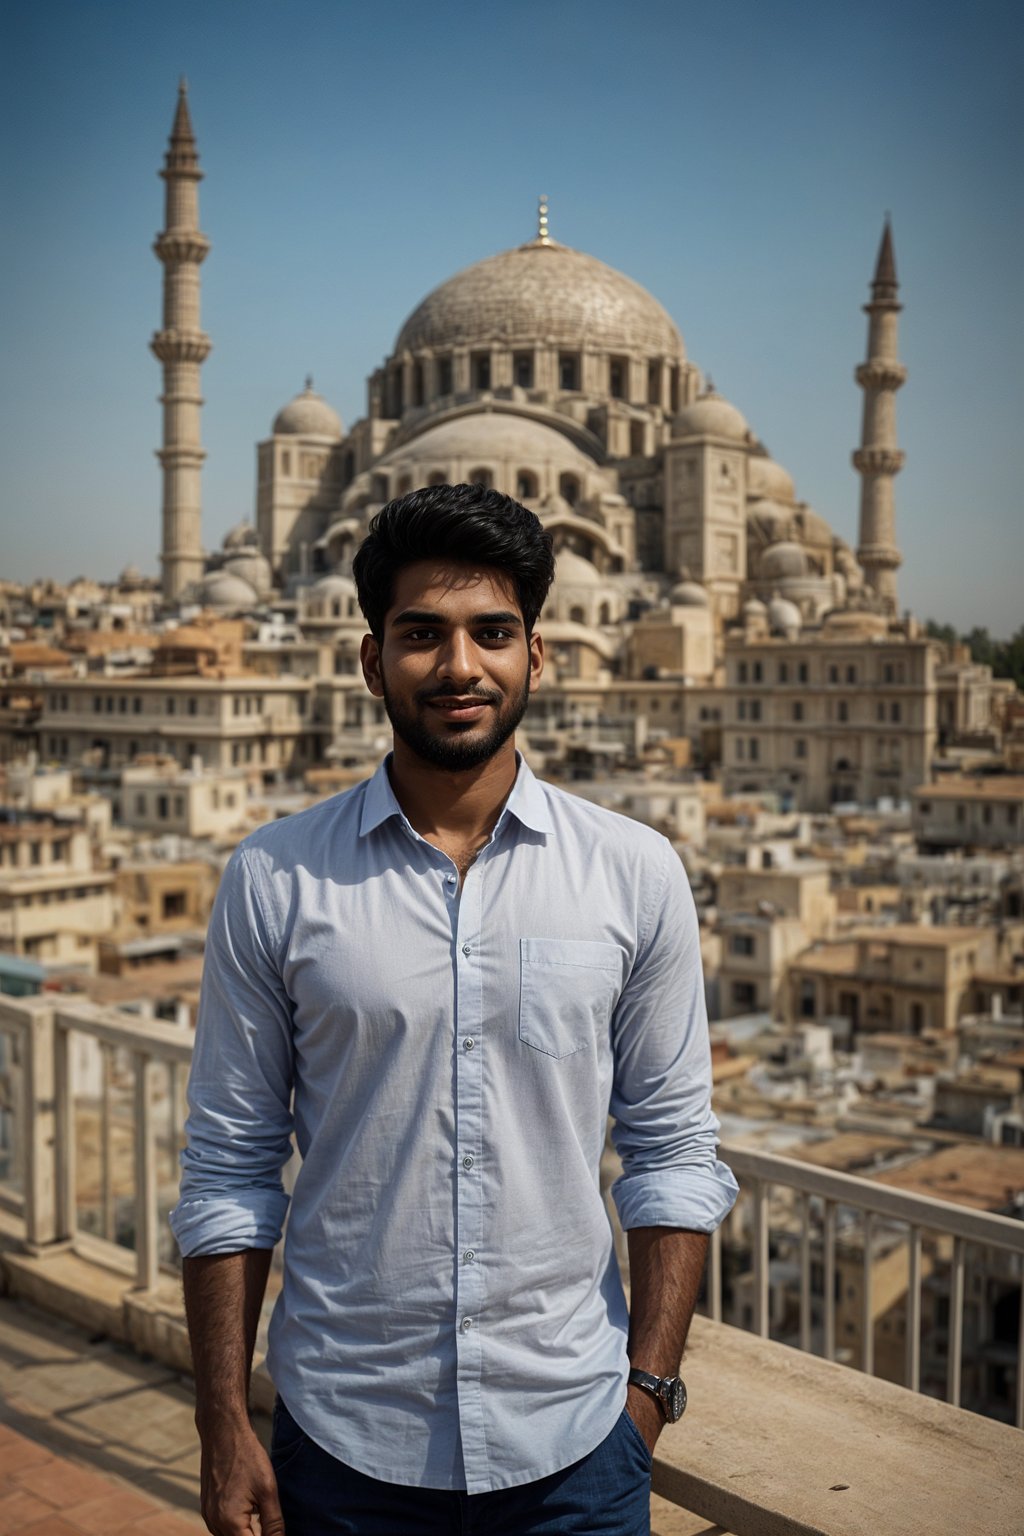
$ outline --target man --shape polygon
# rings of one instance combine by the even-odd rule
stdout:
[[[660,835],[537,781],[514,751],[514,733],[544,667],[536,623],[554,572],[550,538],[526,508],[482,486],[431,486],[388,505],[374,519],[353,568],[368,629],[360,656],[369,691],[386,702],[395,750],[366,784],[252,834],[228,863],[211,923],[193,1069],[181,1200],[171,1218],[182,1250],[203,1452],[203,1514],[215,1536],[240,1536],[258,1513],[263,1536],[392,1536],[473,1531],[493,1536],[636,1536],[649,1530],[650,1458],[663,1422],[680,1414],[684,1393],[675,1378],[711,1231],[735,1199],[735,1181],[717,1160],[696,915],[679,859]],[[291,1198],[282,1294],[272,1317],[268,1363],[279,1394],[269,1462],[247,1418],[248,1373],[269,1263],[287,1208],[280,1178],[293,1127],[302,1162]],[[614,1191],[630,1249],[632,1308],[628,1317],[598,1179],[608,1110],[625,1170]]]

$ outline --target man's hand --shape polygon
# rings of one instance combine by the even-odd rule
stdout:
[[[243,1424],[202,1431],[201,1510],[205,1523],[213,1536],[250,1536],[256,1529],[252,1516],[258,1515],[260,1536],[286,1536],[273,1469],[268,1456],[247,1419]]]
[[[650,1394],[630,1383],[627,1390],[626,1411],[641,1434],[653,1457],[655,1445],[666,1420],[661,1410]]]

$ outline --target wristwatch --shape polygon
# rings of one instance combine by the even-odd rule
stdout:
[[[667,1422],[672,1423],[676,1422],[683,1416],[687,1403],[687,1394],[685,1384],[679,1376],[658,1377],[648,1372],[633,1367],[628,1374],[628,1382],[637,1386],[652,1396],[661,1408]]]

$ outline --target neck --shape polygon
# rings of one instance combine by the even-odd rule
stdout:
[[[431,841],[437,838],[461,841],[486,838],[493,829],[516,779],[517,766],[513,739],[505,742],[494,756],[475,768],[458,771],[440,769],[426,763],[396,737],[389,772],[392,789],[409,822],[420,835]]]

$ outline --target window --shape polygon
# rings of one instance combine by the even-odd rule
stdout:
[[[738,664],[737,671],[737,680],[741,683],[746,683],[748,676],[748,667],[746,661],[742,661]]]
[[[736,933],[730,936],[730,952],[736,955],[752,956],[756,950],[753,935]]]
[[[93,704],[94,712],[99,713],[102,711],[102,700],[98,695],[94,697]]]
[[[754,661],[752,669],[752,678],[755,683],[761,682],[763,678],[763,669],[761,661]]]
[[[794,701],[792,708],[792,719],[798,722],[804,720],[804,705],[802,701]]]
[[[132,699],[132,712],[138,714],[142,712],[142,698],[137,696]]]
[[[167,715],[173,715],[176,710],[176,699],[172,696],[167,696],[165,699],[165,711]]]
[[[162,901],[162,915],[164,919],[183,917],[186,913],[186,899],[184,891],[163,892]]]
[[[169,799],[166,794],[162,794],[157,797],[157,814],[160,819],[167,819],[169,815]]]
[[[778,666],[778,679],[779,683],[784,684],[788,682],[789,672],[787,662],[780,662]]]
[[[856,667],[853,665],[847,665],[845,672],[845,678],[847,683],[856,683]]]
[[[453,366],[451,357],[447,356],[437,359],[437,383],[438,393],[443,396],[451,394],[453,389]]]
[[[118,700],[118,709],[120,713],[127,713],[128,705],[128,697],[121,695]]]
[[[574,474],[564,473],[559,477],[559,494],[570,506],[575,507],[580,499],[581,489],[580,482]]]
[[[625,357],[617,356],[609,359],[609,394],[616,399],[628,399],[629,369],[629,360]]]
[[[198,710],[198,704],[195,697],[189,697],[187,701],[187,713],[193,716],[197,714]]]
[[[801,979],[800,988],[800,997],[799,1002],[800,1014],[801,1018],[814,1018],[816,1010],[816,993],[815,982],[811,979]]]
[[[290,451],[284,450],[281,455],[281,472],[283,476],[291,476],[291,456]]]
[[[901,721],[901,704],[897,701],[893,701],[890,705],[890,709],[889,713],[890,721],[895,723]]]
[[[888,662],[883,665],[882,672],[883,682],[888,683],[892,683],[894,679],[894,673],[892,664]]]
[[[985,825],[990,825],[992,821],[992,809],[991,805],[984,805],[982,808],[982,820]]]
[[[759,761],[759,738],[749,738],[749,757],[751,761]]]
[[[647,400],[649,404],[658,405],[662,404],[662,365],[657,362],[648,363],[647,387]]]
[[[491,473],[488,469],[482,467],[478,467],[470,471],[469,478],[469,482],[473,484],[478,484],[488,489],[493,488],[493,477]]]
[[[737,718],[740,720],[745,720],[747,707],[746,700],[740,699],[737,704]]]
[[[885,706],[884,702],[879,702],[876,707],[876,720],[880,722],[885,722]]]
[[[745,742],[743,738],[738,738],[736,742],[736,758],[740,761],[744,760],[745,756]]]
[[[755,1007],[757,1002],[756,985],[750,982],[740,981],[733,981],[732,986],[732,1000],[737,1006],[751,1008]]]
[[[535,499],[538,494],[538,483],[536,475],[527,470],[520,470],[517,475],[516,486],[516,495],[518,500],[523,501]]]
[[[805,738],[797,737],[794,743],[794,753],[797,758],[806,758],[807,754],[807,743]]]
[[[805,661],[798,664],[798,681],[805,684],[809,679],[809,674],[808,665]]]
[[[146,811],[146,797],[142,794],[137,794],[135,798],[135,811],[136,815],[141,816],[145,815]]]
[[[474,389],[485,391],[491,389],[491,358],[489,353],[482,352],[472,354],[472,372]]]
[[[579,355],[574,353],[559,353],[559,388],[565,391],[578,391],[580,387],[580,362]]]
[[[412,404],[417,407],[424,405],[424,374],[422,362],[416,361],[413,366],[412,381]]]
[[[643,421],[632,421],[630,425],[630,455],[635,456],[643,456],[646,448],[645,427]]]
[[[828,680],[830,684],[838,683],[839,677],[838,667],[834,665],[830,665],[828,668]]]
[[[513,372],[514,382],[519,388],[530,389],[534,388],[534,358],[532,352],[516,352],[513,358]]]
[[[847,722],[849,718],[849,710],[847,701],[841,699],[837,704],[837,718],[839,722]]]
[[[761,717],[761,704],[760,700],[752,700],[750,703],[750,719],[753,721],[760,721]]]
[[[932,806],[930,801],[921,801],[919,804],[920,813],[923,815],[927,815],[931,814]]]

